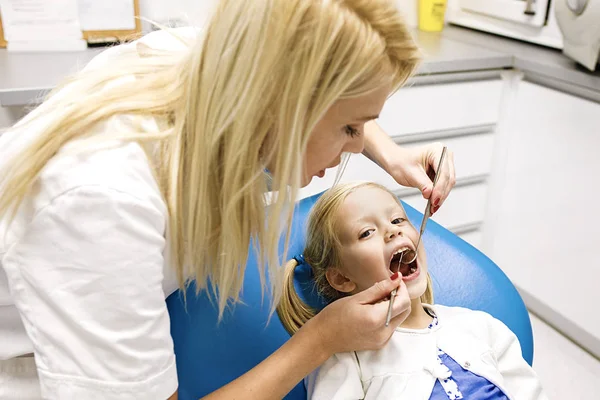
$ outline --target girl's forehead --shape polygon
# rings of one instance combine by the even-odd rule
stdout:
[[[355,228],[360,225],[369,222],[374,218],[385,216],[401,211],[404,212],[402,207],[393,195],[379,188],[373,187],[364,187],[356,190],[349,194],[341,205],[338,215],[338,220],[343,230]]]
[[[353,211],[356,213],[382,213],[394,211],[402,207],[394,196],[388,192],[378,187],[361,187],[349,194],[344,201],[341,208],[347,211]]]

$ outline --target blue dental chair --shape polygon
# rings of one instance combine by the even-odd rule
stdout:
[[[218,324],[217,319],[218,313],[204,291],[197,296],[193,284],[187,290],[187,301],[183,302],[183,293],[177,291],[167,298],[167,304],[171,320],[171,333],[174,341],[179,381],[179,400],[197,399],[221,387],[249,370],[267,357],[290,338],[275,313],[268,322],[270,301],[267,297],[262,298],[255,255],[250,252],[246,271],[241,303],[226,312],[222,321]],[[427,251],[429,271],[433,281],[435,303],[451,306],[459,306],[485,311],[502,321],[519,337],[524,359],[531,365],[533,357],[533,341],[531,325],[527,310],[515,287],[498,267],[482,253],[435,222],[430,220],[423,238]],[[309,211],[321,194],[301,200],[296,206],[293,223],[288,258],[302,253],[305,240],[305,228]],[[298,267],[296,273],[296,288],[309,304],[318,306],[321,302],[311,290],[309,266],[304,269]],[[306,391],[301,381],[285,398],[292,400],[306,400]],[[421,213],[404,203],[409,219],[418,227],[422,217]]]

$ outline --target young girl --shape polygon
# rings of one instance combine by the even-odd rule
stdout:
[[[293,334],[317,312],[300,299],[294,288],[294,269],[303,262],[310,264],[317,288],[325,299],[331,301],[363,291],[377,282],[397,273],[402,275],[403,285],[398,289],[407,291],[411,304],[410,314],[395,332],[386,346],[380,350],[342,353],[336,354],[306,379],[309,399],[519,399],[546,399],[535,373],[522,357],[519,343],[515,335],[501,322],[486,313],[462,308],[433,305],[433,294],[423,245],[415,249],[419,233],[408,220],[402,205],[394,195],[382,186],[372,183],[352,183],[338,186],[325,193],[315,205],[309,220],[306,247],[303,256],[289,262],[286,267],[286,292],[277,310],[286,330]]]

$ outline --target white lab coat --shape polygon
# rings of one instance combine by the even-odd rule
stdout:
[[[169,263],[167,229],[168,213],[145,153],[138,144],[113,143],[108,148],[76,155],[61,150],[42,170],[32,196],[27,198],[10,227],[0,218],[0,399],[20,398],[36,392],[49,399],[167,399],[178,386],[170,323],[164,299],[178,287]],[[104,68],[119,52],[136,52],[146,46],[185,52],[185,45],[165,32],[156,32],[136,42],[107,50],[94,59],[86,68]],[[24,126],[16,126],[0,137],[0,175],[11,157],[36,137],[39,127],[61,113],[57,108],[45,120]],[[124,126],[128,116],[117,116],[96,126],[98,136]],[[149,132],[158,131],[154,119],[146,118],[143,127]],[[178,33],[195,38],[194,29],[180,29]],[[55,102],[51,100],[41,105],[39,109],[52,109]],[[35,364],[32,358],[14,358],[29,353],[35,353]]]

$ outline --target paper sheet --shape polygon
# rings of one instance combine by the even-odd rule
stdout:
[[[78,18],[77,0],[0,0],[0,9],[6,41],[16,40],[23,41],[77,39],[82,37],[81,29]]]
[[[134,0],[77,0],[79,9],[79,20],[82,29],[87,31],[94,30],[131,30],[135,29],[135,21]]]

